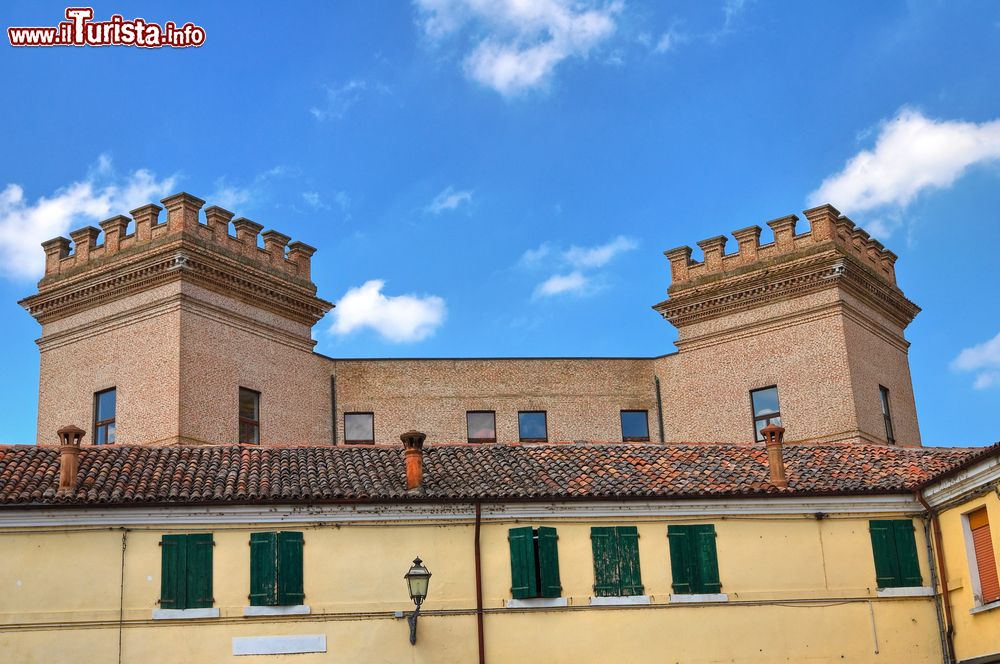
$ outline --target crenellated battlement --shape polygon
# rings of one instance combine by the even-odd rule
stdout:
[[[735,253],[726,254],[727,236],[718,236],[696,243],[703,251],[703,260],[698,262],[691,259],[692,249],[687,245],[663,252],[671,264],[671,290],[704,281],[706,277],[724,274],[755,264],[763,264],[779,258],[831,243],[845,253],[860,261],[891,285],[896,285],[894,266],[897,256],[828,203],[805,211],[804,215],[810,224],[810,230],[796,235],[797,215],[789,215],[767,222],[774,234],[774,242],[760,244],[761,226],[755,225],[732,232],[738,248]]]
[[[175,237],[187,236],[207,246],[240,256],[262,267],[270,268],[305,281],[311,281],[311,257],[317,250],[301,242],[290,242],[291,237],[274,230],[262,232],[263,226],[243,217],[234,219],[234,213],[214,205],[204,209],[205,224],[200,219],[204,200],[183,192],[161,199],[162,206],[151,203],[130,211],[131,218],[120,214],[99,223],[100,228],[89,226],[71,231],[70,238],[58,237],[42,243],[45,254],[45,280],[67,273],[79,273],[82,265],[103,263],[117,254],[132,254]],[[230,222],[235,230],[235,237],[229,233]],[[161,221],[160,214],[165,208],[167,217]],[[258,235],[262,238],[264,247],[258,246]],[[132,232],[125,232],[134,220]],[[103,230],[103,243],[97,243]]]

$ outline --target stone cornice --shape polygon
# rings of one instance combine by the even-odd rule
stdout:
[[[181,236],[174,240],[131,256],[126,260],[111,261],[96,268],[55,280],[43,280],[38,293],[23,300],[19,303],[42,324],[47,323],[101,304],[183,279],[212,291],[238,299],[311,327],[332,307],[330,303],[315,296],[315,286],[292,282],[285,276],[280,276],[248,264],[186,236]]]
[[[873,273],[853,257],[832,248],[791,261],[768,265],[759,269],[739,272],[671,292],[670,298],[652,307],[677,328],[834,287],[841,287],[863,300],[901,327],[905,327],[919,311],[919,307],[905,298],[901,291]]]

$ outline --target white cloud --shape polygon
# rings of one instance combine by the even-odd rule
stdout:
[[[307,191],[302,194],[303,199],[311,208],[325,210],[330,210],[330,205],[322,201],[318,192]]]
[[[623,2],[580,2],[572,0],[415,0],[425,34],[434,42],[465,32],[469,35],[471,50],[464,59],[464,70],[468,77],[506,96],[513,96],[545,85],[558,65],[569,58],[586,58],[593,48],[612,36],[616,28],[615,17],[623,8]]]
[[[521,256],[520,263],[529,267],[538,265],[544,258],[548,257],[552,250],[550,244],[545,242],[535,249],[526,250]]]
[[[216,205],[229,210],[234,210],[251,200],[252,196],[252,191],[248,188],[239,187],[227,184],[223,181],[219,181],[216,188],[212,193],[210,197],[211,204]]]
[[[361,286],[349,290],[336,304],[333,314],[332,333],[339,335],[346,335],[365,328],[371,328],[386,340],[397,343],[419,341],[432,335],[443,322],[446,315],[445,301],[439,296],[419,296],[411,294],[395,296],[386,296],[382,292],[385,282],[381,280],[369,280]]]
[[[534,293],[534,297],[544,297],[572,293],[582,293],[588,288],[589,282],[588,278],[579,271],[574,271],[567,274],[561,274],[553,275],[537,286]]]
[[[221,177],[216,180],[215,188],[208,198],[208,205],[216,205],[234,212],[244,206],[258,204],[262,198],[265,198],[270,181],[288,175],[290,170],[281,164],[264,171],[258,173],[248,185],[242,186],[234,184],[225,177]]]
[[[459,191],[455,191],[452,186],[448,186],[436,196],[430,204],[425,209],[426,212],[437,215],[445,211],[449,211],[457,209],[462,204],[471,202],[473,194],[472,190]]]
[[[173,192],[177,175],[159,179],[150,170],[140,169],[123,176],[115,172],[111,158],[102,154],[84,179],[59,188],[52,195],[40,197],[33,202],[26,197],[22,185],[8,184],[0,193],[0,272],[9,277],[26,279],[40,276],[44,270],[44,255],[40,246],[42,242],[58,236],[66,236],[68,232],[82,226],[91,225],[117,214],[123,214],[144,204],[156,201]]]
[[[977,372],[973,385],[975,389],[984,389],[995,386],[1000,386],[1000,332],[995,337],[985,342],[962,350],[951,364],[953,369],[966,372]]]
[[[608,243],[588,248],[572,246],[564,252],[563,257],[566,262],[579,268],[599,268],[611,261],[614,257],[621,253],[634,249],[639,245],[633,240],[623,236],[618,236]]]
[[[652,49],[654,53],[665,53],[671,50],[677,44],[677,37],[672,32],[668,32],[661,35],[655,46]]]
[[[849,159],[841,171],[827,178],[809,197],[810,205],[828,202],[848,212],[876,211],[883,216],[868,226],[884,237],[904,223],[902,212],[921,192],[949,187],[972,166],[1000,160],[1000,119],[982,123],[930,119],[917,110],[905,108],[895,117],[880,124],[874,148],[863,150]]]
[[[381,82],[353,79],[340,85],[334,86],[324,85],[325,99],[323,104],[311,107],[309,111],[318,121],[337,120],[344,118],[350,109],[358,103],[369,93],[388,94],[391,90]]]
[[[547,258],[551,264],[570,271],[554,274],[538,285],[534,291],[533,298],[545,297],[566,294],[590,294],[599,289],[600,278],[595,279],[594,271],[605,266],[618,255],[636,248],[639,244],[634,240],[624,236],[618,236],[606,243],[590,247],[571,246],[567,249],[560,251],[554,250],[550,243],[544,243],[523,253],[519,262],[524,268],[535,269],[545,264]]]

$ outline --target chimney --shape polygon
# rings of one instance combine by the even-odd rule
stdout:
[[[399,436],[404,445],[407,486],[407,490],[423,492],[423,445],[426,438],[426,434],[411,430]]]
[[[80,451],[80,445],[86,431],[72,425],[67,425],[57,431],[60,441],[60,465],[59,494],[67,494],[75,492],[78,468],[78,458]]]
[[[783,488],[788,486],[788,482],[785,475],[785,470],[782,451],[783,442],[784,428],[773,423],[761,429],[761,433],[764,437],[766,445],[768,458],[768,465],[770,473],[770,482],[776,486]]]

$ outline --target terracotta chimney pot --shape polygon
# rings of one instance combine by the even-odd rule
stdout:
[[[73,425],[67,425],[57,431],[60,441],[60,468],[59,493],[71,493],[75,490],[78,470],[78,458],[82,439],[85,435],[85,431]]]
[[[423,445],[426,438],[425,434],[411,429],[405,433],[401,434],[400,438],[404,445],[407,486],[408,491],[423,490]]]
[[[788,482],[786,478],[783,457],[783,436],[786,429],[773,423],[761,429],[761,433],[764,437],[766,445],[768,458],[768,463],[771,483],[778,487],[784,488],[788,486]]]

